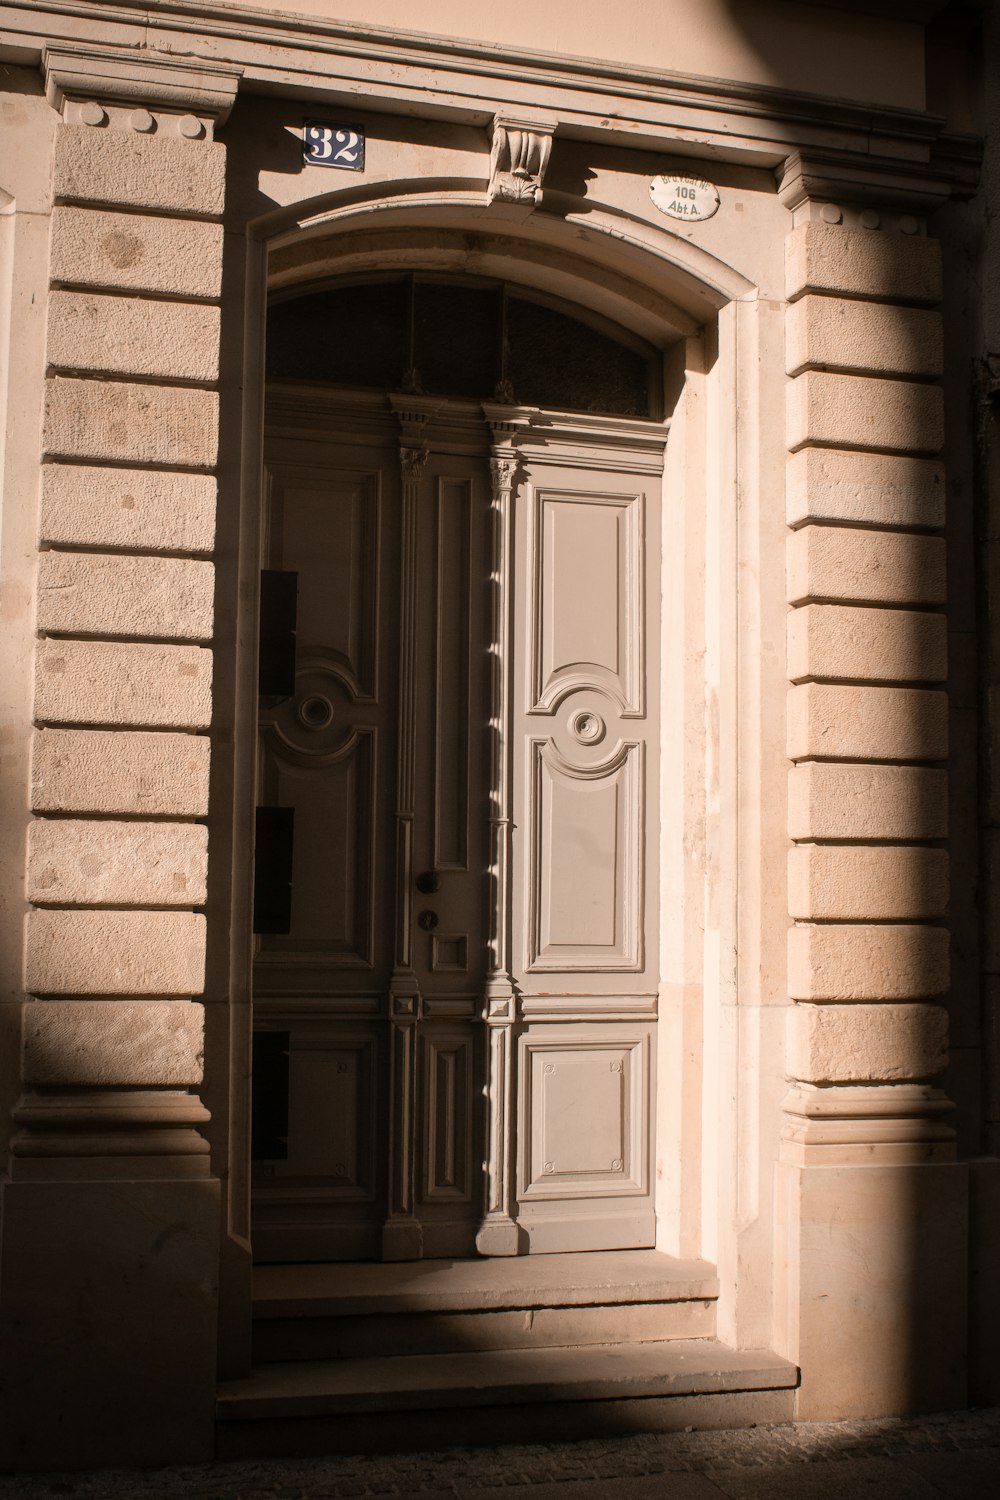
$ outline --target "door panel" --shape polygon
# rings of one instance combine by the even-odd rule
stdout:
[[[261,803],[294,809],[291,931],[259,937],[254,969],[256,1027],[288,1035],[287,1156],[256,1163],[254,1243],[259,1259],[365,1258],[401,1252],[388,1231],[404,1219],[403,1254],[471,1254],[481,1209],[482,1049],[478,1019],[485,967],[486,673],[483,638],[488,598],[486,531],[488,492],[484,459],[444,425],[417,449],[400,442],[400,425],[385,401],[379,414],[344,397],[310,419],[276,398],[269,411],[264,566],[298,574],[295,695],[261,704],[258,796]],[[473,448],[486,448],[481,420],[475,425]]]
[[[655,1242],[650,1152],[653,1129],[653,1039],[658,985],[658,832],[659,488],[662,481],[663,431],[654,425],[546,415],[533,421],[516,441],[522,467],[514,532],[515,575],[531,581],[522,639],[515,611],[514,689],[513,974],[523,1020],[517,1049],[517,1214],[522,1244],[534,1251],[640,1247]]]

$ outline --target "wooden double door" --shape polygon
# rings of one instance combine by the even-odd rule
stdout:
[[[277,1260],[443,1257],[651,1245],[653,1238],[652,1175],[658,946],[658,697],[660,506],[664,429],[657,423],[409,397],[282,388],[269,392],[262,551],[266,570],[295,595],[294,666],[285,691],[261,696],[258,803],[290,831],[290,862],[283,874],[264,840],[257,843],[257,883],[291,881],[286,921],[261,921],[256,943],[254,989],[259,1135],[255,1148],[254,1254]]]

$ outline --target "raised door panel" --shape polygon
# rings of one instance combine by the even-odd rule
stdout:
[[[663,433],[637,423],[635,444],[623,424],[609,434],[595,418],[589,444],[581,421],[564,439],[554,413],[535,449],[530,428],[518,448],[522,464],[515,499],[515,593],[528,607],[514,610],[513,720],[516,740],[512,818],[512,953],[523,1030],[518,1042],[516,1095],[518,1224],[532,1252],[650,1246],[656,1236],[650,1171],[658,946],[659,531]],[[609,460],[607,437],[619,442],[619,457]],[[577,452],[566,452],[579,433]]]
[[[331,446],[327,463],[285,461],[270,468],[266,553],[269,566],[298,576],[295,692],[290,698],[262,703],[259,802],[294,809],[291,928],[287,934],[261,936],[257,957],[256,994],[335,993],[347,988],[371,990],[389,969],[390,944],[381,904],[385,901],[388,820],[384,792],[391,775],[394,684],[388,660],[393,600],[382,591],[386,556],[393,557],[393,455],[376,450],[365,455],[366,463]]]
[[[260,1260],[313,1260],[367,1257],[377,1253],[386,1200],[387,1047],[383,1015],[392,955],[392,795],[396,748],[400,500],[398,448],[390,420],[371,442],[322,436],[318,424],[295,415],[277,417],[278,431],[268,438],[262,566],[296,576],[295,690],[286,697],[261,699],[257,797],[259,804],[294,810],[290,931],[258,937],[253,977],[255,1026],[287,1037],[287,1119],[254,1169],[254,1250]]]

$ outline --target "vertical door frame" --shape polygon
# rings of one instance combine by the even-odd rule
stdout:
[[[759,1289],[770,1277],[769,1143],[777,1137],[776,1080],[781,1077],[780,1007],[771,1004],[766,1024],[755,979],[738,943],[760,916],[759,862],[764,792],[759,782],[760,755],[736,724],[749,708],[755,726],[763,719],[758,648],[764,632],[762,601],[774,578],[755,577],[736,600],[745,544],[758,551],[766,508],[759,481],[771,468],[770,444],[760,437],[761,381],[772,381],[783,367],[774,358],[774,324],[753,286],[740,272],[651,227],[629,225],[634,245],[644,249],[650,289],[673,276],[700,285],[703,301],[721,310],[718,347],[694,334],[678,345],[685,439],[667,465],[684,515],[715,515],[714,561],[706,534],[692,554],[716,570],[697,600],[686,601],[679,646],[671,646],[663,670],[685,715],[693,708],[700,720],[702,752],[697,774],[713,788],[715,826],[723,835],[709,841],[707,862],[697,875],[679,865],[667,878],[662,898],[666,910],[671,888],[711,913],[715,924],[696,953],[692,933],[681,934],[677,963],[662,967],[661,998],[677,1022],[661,1028],[658,1065],[679,1068],[680,1105],[660,1113],[658,1164],[668,1155],[680,1164],[674,1181],[660,1184],[658,1247],[678,1255],[714,1253],[721,1269],[723,1328],[740,1343],[768,1343],[758,1332],[771,1313]],[[263,387],[263,329],[269,246],[290,245],[301,232],[281,222],[248,227],[246,275],[247,338],[243,404],[242,477],[234,730],[231,1000],[227,1099],[228,1225],[238,1264],[231,1278],[230,1348],[239,1351],[248,1299],[249,962],[243,934],[249,931],[250,849],[254,707],[251,672],[256,640]],[[691,670],[699,632],[689,622],[700,610],[720,644],[716,687]],[[593,276],[587,270],[574,286],[574,226],[553,220],[544,230],[562,243],[570,293],[586,307]],[[327,228],[348,230],[374,206],[366,202],[327,215]],[[738,874],[748,857],[758,866],[750,881],[754,902],[740,897]],[[317,255],[318,275],[330,275],[330,242]],[[725,437],[723,458],[712,457],[712,424]],[[399,198],[377,199],[387,228]],[[715,1022],[701,1009],[706,990],[718,998]],[[680,770],[685,788],[697,777],[689,753]],[[752,457],[752,514],[747,510],[746,455]],[[492,273],[516,281],[514,256]],[[749,1313],[739,1295],[743,1284],[756,1288]],[[367,270],[385,264],[377,248],[368,252]],[[719,1038],[716,1056],[706,1058],[706,1043]],[[767,912],[767,942],[774,938],[772,915]],[[434,204],[420,208],[434,222]],[[360,269],[356,252],[349,269]]]

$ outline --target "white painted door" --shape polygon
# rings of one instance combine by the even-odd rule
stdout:
[[[513,997],[509,1007],[501,993],[489,1006],[492,1099],[500,1100],[510,1076],[506,1140],[491,1132],[490,1211],[479,1240],[481,1250],[496,1253],[637,1247],[654,1243],[651,1161],[658,966],[658,725],[660,512],[664,431],[655,423],[534,411],[514,420],[501,408],[488,408],[497,451],[515,462],[509,500],[511,606],[508,722],[511,788],[509,972]]]
[[[650,1160],[656,973],[658,532],[663,428],[624,420],[546,417],[423,399],[320,397],[289,392],[270,403],[264,553],[267,568],[298,575],[295,691],[262,703],[259,802],[295,812],[289,931],[259,935],[253,998],[262,1059],[256,1088],[288,1096],[262,1133],[255,1170],[255,1253],[263,1259],[459,1256],[485,1254],[651,1244]]]

